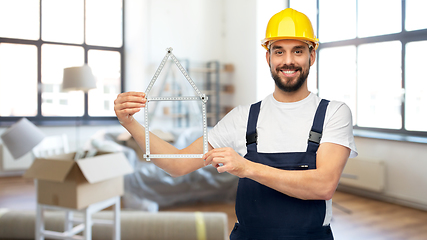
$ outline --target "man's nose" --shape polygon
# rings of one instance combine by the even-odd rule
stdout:
[[[282,59],[282,61],[281,59],[283,65],[292,65],[294,62],[294,56],[290,53],[285,53],[284,55],[283,53]]]

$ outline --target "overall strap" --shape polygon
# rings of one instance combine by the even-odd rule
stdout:
[[[249,113],[248,121],[247,125],[246,140],[247,151],[257,151],[257,131],[256,131],[258,116],[260,111],[261,101],[251,105]]]
[[[329,103],[329,101],[324,99],[322,99],[317,108],[313,122],[313,124],[310,132],[308,141],[307,152],[311,152],[316,153],[320,143],[322,135],[325,116],[327,107]]]

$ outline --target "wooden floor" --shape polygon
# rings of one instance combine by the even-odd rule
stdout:
[[[336,240],[427,240],[427,212],[364,198],[341,192],[337,192],[333,199],[333,218],[331,224]],[[34,185],[32,181],[16,177],[0,178],[0,208],[19,209],[35,209],[35,202]],[[162,211],[197,211],[224,212],[228,215],[229,225],[230,232],[236,220],[234,212],[234,204],[196,204],[198,205],[174,207],[175,208],[162,209]]]

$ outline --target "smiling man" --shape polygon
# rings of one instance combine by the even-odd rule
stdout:
[[[306,81],[309,73],[309,69],[312,64],[310,63],[313,62],[314,64],[315,55],[315,51],[308,50],[308,45],[303,43],[299,41],[289,40],[280,40],[275,44],[271,46],[271,54],[269,50],[267,53],[267,61],[270,66],[272,76],[277,86],[282,90],[286,92],[293,92],[299,90]],[[283,49],[287,45],[279,43],[283,41],[294,41],[294,46],[290,49]],[[281,76],[283,75],[286,79],[293,78],[294,81],[289,80],[281,81]],[[294,59],[287,59],[288,63],[284,62],[283,57],[296,58]],[[298,61],[295,64],[292,60]],[[309,55],[305,54],[310,51]],[[280,76],[279,73],[282,73]]]
[[[315,63],[318,40],[314,35],[310,20],[303,14],[289,8],[276,14],[270,19],[262,45],[266,50],[266,60],[270,67],[275,86],[274,92],[258,103],[236,107],[219,122],[209,133],[209,151],[200,159],[152,159],[155,164],[173,176],[181,176],[204,166],[211,165],[217,168],[218,172],[228,172],[239,177],[239,182],[236,201],[236,213],[238,220],[230,236],[231,240],[256,239],[288,239],[301,240],[305,239],[328,240],[333,239],[330,223],[332,215],[332,197],[338,184],[340,176],[348,158],[357,156],[353,134],[352,116],[349,107],[341,102],[325,100],[308,91],[307,82],[310,67]],[[127,92],[119,95],[115,102],[115,111],[120,122],[133,136],[140,146],[145,146],[144,128],[132,116],[146,105],[145,93]],[[190,154],[203,153],[202,137],[181,151],[150,133],[151,153]]]
[[[307,88],[302,88],[303,85],[306,86],[310,67],[315,61],[316,53],[312,46],[304,42],[297,40],[292,40],[288,39],[286,40],[277,40],[269,44],[270,49],[266,53],[266,58],[269,65],[272,77],[275,82],[276,88],[280,88],[276,92],[280,90],[284,92],[294,94],[297,92],[301,92],[301,97],[307,96],[308,90]]]

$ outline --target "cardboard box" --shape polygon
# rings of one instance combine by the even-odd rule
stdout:
[[[123,176],[134,171],[123,153],[99,153],[93,157],[74,160],[75,153],[57,155],[44,158],[37,158],[25,173],[23,178],[32,178],[37,179],[37,203],[79,209],[85,208],[91,204],[108,199],[112,197],[124,195],[124,187]]]

